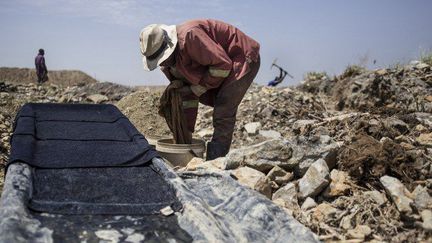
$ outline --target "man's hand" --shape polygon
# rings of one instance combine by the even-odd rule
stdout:
[[[182,97],[187,96],[193,94],[193,93],[190,86],[188,85],[186,85],[182,87],[178,89],[177,88],[177,92],[179,92]]]

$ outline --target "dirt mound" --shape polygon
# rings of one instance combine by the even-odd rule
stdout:
[[[161,96],[162,92],[160,90],[142,89],[125,97],[119,101],[116,105],[131,121],[137,128],[138,130],[146,136],[154,137],[171,136],[171,133],[165,121],[162,117],[158,115],[159,100]]]
[[[49,83],[66,86],[82,85],[99,82],[87,74],[81,71],[77,70],[49,70],[48,77],[49,75]],[[24,84],[22,83],[35,83],[37,79],[35,70],[27,68],[18,68],[0,67],[0,81],[7,82]]]
[[[390,175],[400,179],[407,184],[410,184],[419,177],[419,170],[415,168],[414,163],[415,160],[409,155],[405,151],[403,147],[389,139],[384,138],[381,142],[370,136],[361,134],[354,137],[352,142],[341,149],[339,153],[339,157],[338,161],[339,169],[349,172],[350,176],[358,181],[363,186],[369,183],[375,187],[379,187],[379,178],[385,175]]]

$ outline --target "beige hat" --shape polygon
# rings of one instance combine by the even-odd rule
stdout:
[[[141,52],[143,56],[143,66],[145,70],[149,71],[153,70],[169,57],[174,51],[177,43],[177,36],[176,25],[171,25],[169,26],[161,24],[152,24],[147,26],[141,31],[140,36],[140,44]]]

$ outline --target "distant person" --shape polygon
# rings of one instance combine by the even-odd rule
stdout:
[[[279,76],[276,76],[274,80],[268,82],[268,86],[274,87],[281,83],[285,78],[288,73],[288,72],[284,70],[280,67],[278,67],[280,71],[280,72]]]
[[[182,86],[177,89],[182,98],[182,108],[190,138],[194,129],[198,108],[198,102],[213,107],[213,121],[214,131],[212,139],[207,146],[207,160],[225,156],[229,151],[235,126],[237,109],[242,99],[257,73],[260,65],[259,43],[232,25],[217,20],[203,19],[189,21],[179,25],[173,25],[153,24],[146,27],[142,30],[140,36],[141,52],[143,56],[144,70],[151,71],[160,66],[162,71],[171,82],[170,87],[179,82],[183,82]]]
[[[35,62],[36,72],[38,80],[37,79],[38,84],[48,81],[48,71],[45,62],[44,53],[44,49],[39,49],[39,52],[35,59]]]

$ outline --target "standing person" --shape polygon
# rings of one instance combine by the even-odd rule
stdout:
[[[44,53],[44,49],[39,49],[38,55],[36,56],[35,61],[36,72],[38,79],[37,81],[39,85],[40,84],[44,82],[48,81],[48,71],[45,62]]]
[[[176,26],[174,25],[153,24],[146,27],[141,31],[140,38],[141,50],[143,57],[144,70],[150,71],[160,66],[162,71],[171,82],[176,84],[183,101],[183,110],[190,136],[194,130],[199,102],[209,106],[214,107],[213,116],[214,133],[212,139],[207,146],[207,160],[225,156],[229,150],[232,140],[238,106],[257,73],[260,65],[259,44],[237,28],[229,24],[216,20],[205,19],[201,20],[192,20]],[[183,82],[184,86],[178,87],[178,81]]]

